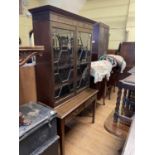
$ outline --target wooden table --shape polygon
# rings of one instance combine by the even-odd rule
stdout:
[[[107,86],[107,81],[105,77],[101,82],[94,83],[94,79],[91,75],[90,82],[90,87],[94,89],[98,90],[97,96],[97,100],[100,100],[102,97],[103,101],[102,104],[105,105],[105,101],[107,90],[106,92]]]
[[[123,112],[120,108],[122,107],[122,109],[126,106],[130,106],[130,104],[135,104],[134,101],[129,100],[129,95],[132,90],[134,93],[135,89],[135,75],[133,74],[124,79],[119,81],[117,84],[118,90],[116,105],[115,109],[114,118],[114,122],[117,122],[118,120],[118,118],[125,120],[128,124],[129,123],[131,122],[131,118],[128,117],[122,114]],[[121,105],[121,101],[122,91],[125,93],[123,93],[122,106],[120,106]],[[123,90],[124,88],[124,92]]]
[[[96,122],[95,121],[95,111],[96,107],[97,93],[98,91],[94,89],[88,88],[87,88],[80,93],[70,99],[54,109],[57,113],[58,121],[58,131],[60,138],[60,149],[61,155],[65,155],[65,122],[70,120],[78,114],[89,105],[92,104],[93,106],[92,112],[93,110],[92,123]]]

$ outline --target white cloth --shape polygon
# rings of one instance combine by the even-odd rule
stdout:
[[[92,77],[93,75],[94,79],[94,83],[100,82],[106,77],[107,80],[109,80],[110,74],[112,70],[112,65],[109,61],[105,60],[99,60],[101,61],[97,61],[91,62],[91,69],[90,73]]]
[[[135,67],[131,68],[128,72],[128,73],[133,74],[135,74]]]
[[[123,57],[119,55],[108,54],[108,56],[109,56],[115,59],[120,67],[121,67],[121,72],[122,74],[126,66],[126,63]]]

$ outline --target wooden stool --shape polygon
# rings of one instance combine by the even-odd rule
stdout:
[[[135,93],[135,86],[134,75],[130,75],[130,76],[124,79],[119,81],[117,85],[118,87],[118,91],[116,104],[114,116],[114,122],[117,122],[119,117],[121,119],[124,121],[126,121],[126,123],[131,123],[131,118],[134,113],[134,109],[131,109],[135,104],[134,91]],[[122,106],[120,106],[121,102],[122,91],[124,92],[123,94],[122,102]],[[121,109],[119,108],[122,107]],[[123,90],[124,88],[124,91]]]

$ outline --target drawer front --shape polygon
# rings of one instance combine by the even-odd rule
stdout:
[[[85,108],[85,104],[83,104],[80,106],[72,112],[67,116],[66,115],[65,121],[69,122],[67,121],[69,121],[76,116]]]
[[[89,105],[94,101],[96,100],[96,95],[95,95],[90,98],[76,109],[65,118],[66,121],[68,121],[79,114],[79,113],[87,107],[89,106],[87,105]]]
[[[96,100],[97,96],[95,95],[93,96],[89,99],[87,99],[89,100],[85,102],[85,107],[86,107]]]
[[[58,144],[59,136],[54,137],[56,138],[50,140],[45,143],[39,148],[35,150],[35,151],[30,154],[31,155],[58,155]]]
[[[33,132],[28,136],[22,139],[19,144],[19,154],[22,155],[28,155],[41,146],[47,141],[50,139],[54,138],[57,134],[56,119],[55,117],[51,122],[45,124]]]

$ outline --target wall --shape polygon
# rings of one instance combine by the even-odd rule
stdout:
[[[29,33],[32,29],[32,17],[28,13],[28,9],[31,8],[32,8],[45,5],[52,5],[63,9],[74,13],[78,14],[80,10],[83,6],[85,4],[86,0],[54,0],[23,0],[24,10],[23,9],[23,14],[19,16],[19,34],[22,41],[22,45],[29,45]]]
[[[74,13],[77,14],[78,14],[80,9],[82,8],[86,1],[87,0],[38,0],[41,6],[42,5],[52,5],[63,9]]]
[[[32,0],[24,0],[25,7],[24,14],[19,16],[19,33],[22,40],[23,45],[29,45],[29,38],[28,34],[31,29],[32,31],[32,20],[31,16],[27,16],[27,9],[35,7],[49,4],[72,12],[89,18],[98,21],[102,22],[110,26],[110,34],[109,49],[117,49],[120,42],[127,41],[134,41],[135,39],[134,34],[135,36],[135,0],[82,0]]]
[[[28,8],[32,8],[38,6],[39,6],[39,2],[36,0],[23,0],[23,11],[22,15],[19,15],[19,35],[22,41],[22,45],[26,45],[25,46],[29,45],[29,33],[32,29],[32,17],[31,17],[29,13],[28,15]]]
[[[119,45],[120,42],[127,41],[134,41],[134,21],[135,11],[134,4],[134,0],[88,0],[80,12],[80,15],[90,18],[97,21],[102,22],[110,26],[110,32],[109,49],[117,49]]]
[[[128,15],[126,29],[128,34],[127,35],[127,41],[135,41],[135,0],[130,0],[129,12]]]

